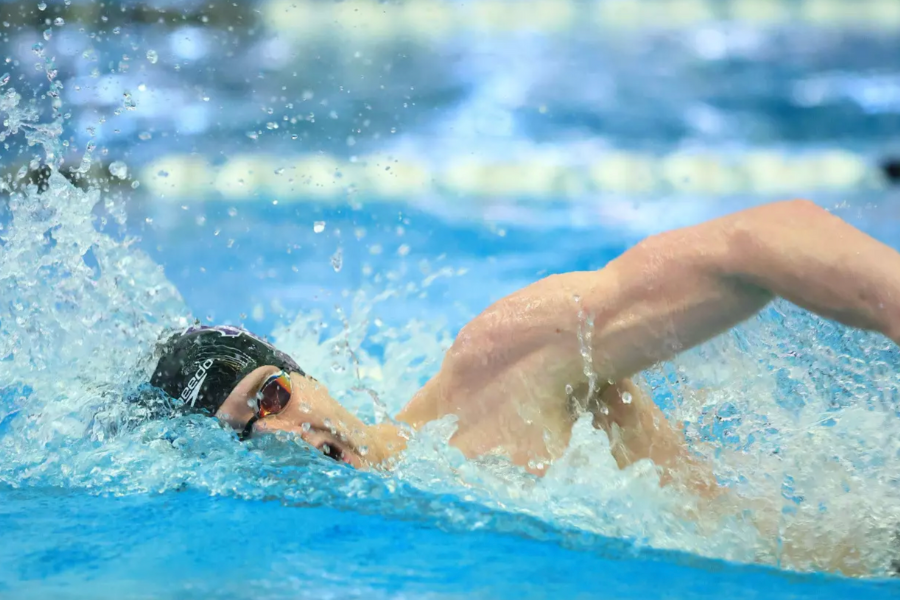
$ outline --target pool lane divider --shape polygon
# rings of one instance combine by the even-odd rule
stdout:
[[[344,201],[349,197],[403,201],[412,198],[436,195],[447,197],[577,200],[599,193],[615,193],[636,196],[655,196],[681,193],[702,196],[741,194],[772,195],[824,192],[848,192],[886,188],[892,182],[877,159],[842,150],[792,152],[759,149],[736,153],[718,153],[711,151],[680,151],[659,155],[619,150],[603,152],[591,158],[579,153],[569,158],[557,148],[545,151],[537,149],[518,152],[515,158],[481,158],[470,155],[451,156],[429,161],[423,156],[381,154],[345,159],[322,153],[290,156],[258,154],[235,154],[222,164],[214,166],[200,156],[173,154],[157,159],[140,170],[139,180],[154,197],[176,201],[200,197],[227,200],[247,199],[265,195],[276,201]]]
[[[400,39],[422,43],[439,43],[454,36],[470,33],[495,35],[508,33],[569,34],[576,30],[593,31],[604,35],[627,36],[644,32],[673,31],[724,23],[741,26],[769,28],[806,26],[831,29],[900,32],[900,2],[894,0],[480,0],[469,2],[452,2],[445,0],[411,0],[401,3],[387,3],[376,0],[345,0],[341,2],[323,2],[316,0],[271,0],[262,7],[262,16],[266,24],[281,36],[300,41],[331,40],[338,38],[363,42],[381,42]]]

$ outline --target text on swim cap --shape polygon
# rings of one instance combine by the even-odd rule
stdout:
[[[207,376],[208,369],[215,363],[211,357],[202,363],[194,375],[189,381],[186,388],[181,392],[181,399],[186,402],[193,408],[198,398],[201,387]]]

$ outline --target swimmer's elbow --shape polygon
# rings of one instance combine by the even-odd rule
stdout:
[[[762,285],[770,273],[783,269],[789,263],[798,262],[825,241],[826,235],[840,219],[809,200],[796,199],[767,204],[734,214],[722,222],[720,227],[727,251],[722,253],[722,269],[727,275],[738,278],[747,283]]]

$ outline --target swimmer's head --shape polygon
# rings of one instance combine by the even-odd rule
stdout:
[[[261,366],[272,365],[285,371],[306,375],[291,357],[275,348],[262,339],[242,329],[227,326],[205,327],[191,327],[172,336],[161,345],[161,356],[151,379],[151,385],[160,388],[170,396],[183,402],[187,411],[215,415],[237,384],[247,375]]]
[[[369,427],[337,402],[323,385],[305,374],[293,359],[264,340],[242,329],[224,326],[194,327],[175,334],[163,342],[159,350],[160,358],[150,383],[181,403],[181,411],[211,415],[232,427],[242,440],[257,433],[281,431],[296,434],[331,458],[359,467],[370,461],[361,459],[369,450],[361,452],[360,448],[370,446]]]

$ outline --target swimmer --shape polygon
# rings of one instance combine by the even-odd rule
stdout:
[[[496,302],[462,328],[435,375],[391,421],[368,426],[333,399],[324,386],[305,373],[294,360],[248,332],[230,327],[193,328],[168,340],[151,382],[192,410],[215,416],[244,439],[277,431],[293,432],[332,458],[359,468],[384,468],[406,445],[399,423],[415,430],[448,414],[457,417],[457,431],[449,442],[469,458],[498,453],[539,477],[567,448],[579,407],[592,413],[594,426],[610,435],[612,453],[620,469],[647,458],[659,468],[661,485],[677,484],[707,499],[721,495],[711,468],[690,454],[683,436],[631,378],[648,368],[700,344],[755,315],[777,296],[847,326],[878,332],[900,342],[900,254],[810,202],[797,200],[769,204],[645,239],[600,270],[551,275]],[[587,315],[594,321],[589,342],[595,381],[585,376],[579,332]]]

